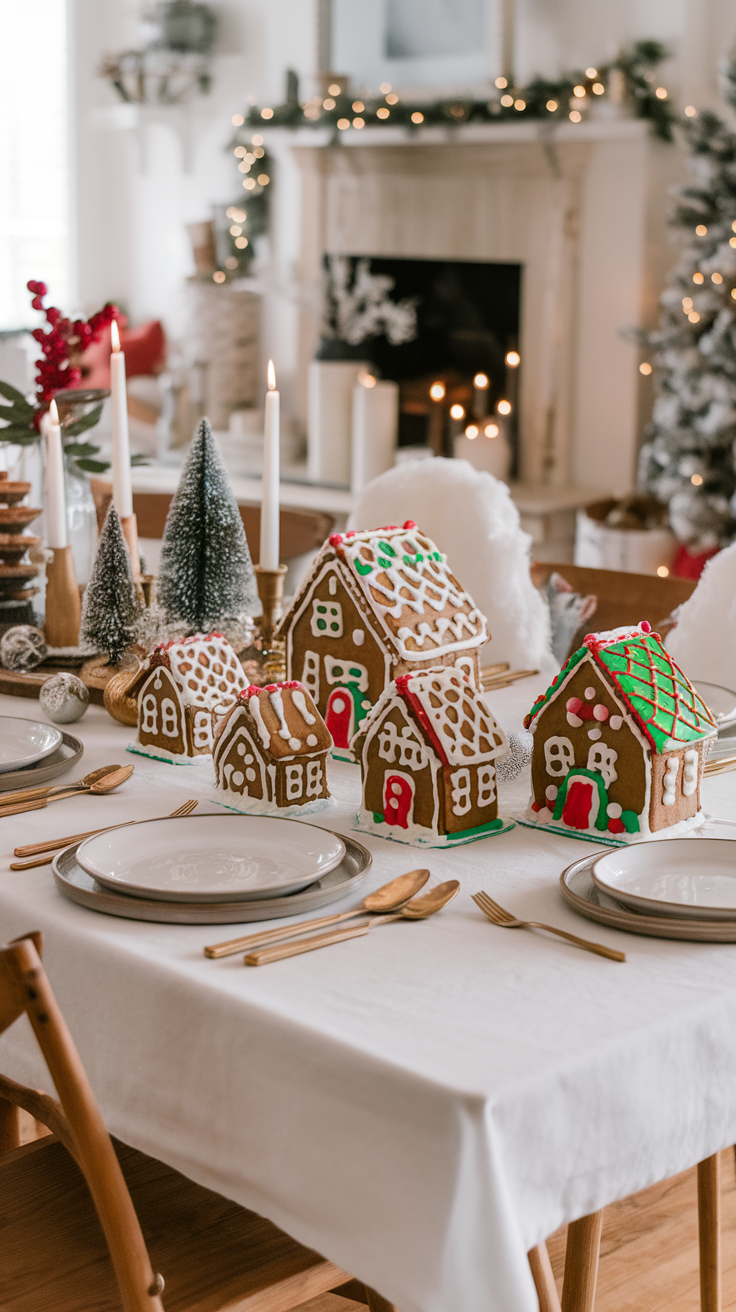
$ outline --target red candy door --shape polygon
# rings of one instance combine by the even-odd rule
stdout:
[[[384,781],[384,818],[387,823],[407,829],[410,821],[413,801],[413,790],[409,781],[401,776],[394,774],[388,774]]]
[[[563,823],[579,830],[587,829],[595,820],[594,810],[594,786],[589,780],[575,779],[569,785],[566,796],[562,814]],[[595,799],[597,802],[597,791]]]
[[[335,746],[339,748],[349,748],[353,730],[353,703],[351,695],[348,690],[338,687],[330,695],[328,699],[325,716],[326,725],[332,736]]]

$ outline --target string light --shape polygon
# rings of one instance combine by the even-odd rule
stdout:
[[[226,279],[226,275],[222,270],[218,270],[213,273],[212,277],[214,282],[219,284],[224,282]]]
[[[465,432],[465,436],[471,440],[473,440],[478,437],[479,431],[478,427],[474,424],[471,424],[466,427]]]
[[[337,126],[339,130],[347,130],[350,126],[350,120],[346,118],[341,118],[337,120]]]
[[[237,146],[234,150],[234,155],[239,158],[244,157],[247,153],[247,149],[243,146]]]
[[[360,100],[356,100],[352,105],[352,109],[356,114],[360,114],[364,111],[365,107],[364,103]]]
[[[489,385],[489,378],[485,373],[479,372],[474,377],[473,382],[476,389],[486,389]]]
[[[702,285],[704,281],[704,276],[701,272],[697,272],[692,275],[692,281],[698,285]]]
[[[592,86],[591,90],[595,95],[599,96],[605,94],[605,87],[603,83],[599,82],[595,82]]]
[[[690,482],[695,486],[701,486],[703,483],[703,479],[701,475],[697,474],[692,474]]]
[[[514,368],[518,367],[521,362],[521,358],[518,352],[514,350],[510,350],[505,357],[505,362],[509,367]]]
[[[234,126],[238,127],[244,125],[244,118],[241,114],[236,114],[231,117],[231,122]]]
[[[260,110],[261,116],[264,120],[268,120],[272,118],[274,113],[273,108],[266,107]]]
[[[736,300],[736,287],[732,289],[730,294],[732,299]]]
[[[708,230],[706,225],[702,224],[698,224],[695,229],[696,235],[701,236],[707,235]]]
[[[696,311],[693,310],[688,314],[688,318],[691,323],[696,323],[700,321],[700,314]]]
[[[641,375],[647,376],[651,375],[653,370],[651,363],[647,362],[642,362],[639,366],[639,371]]]
[[[238,170],[242,173],[249,173],[251,166],[251,164],[242,159],[238,166]]]
[[[593,67],[589,67],[585,69],[587,79],[594,79],[598,77],[598,70]]]
[[[526,106],[526,102],[522,99],[518,99],[514,101],[514,107],[517,111],[521,111],[525,110]]]
[[[248,238],[242,236],[236,237],[235,244],[236,248],[240,249],[244,249],[249,245]]]
[[[392,105],[397,104],[399,100],[399,96],[395,93],[388,93],[386,97],[387,104]]]
[[[684,297],[682,300],[682,304],[683,308],[686,312],[693,308],[693,302],[692,298],[688,297]]]
[[[340,84],[334,83],[328,86],[328,92],[330,96],[337,96],[341,94],[342,88]]]
[[[713,272],[711,275],[711,280],[714,284],[718,285],[722,284],[723,280],[722,275],[718,272]]]
[[[385,82],[381,83],[379,89],[381,93],[385,95],[391,92],[392,88],[392,84]]]
[[[377,378],[366,370],[360,370],[358,377],[358,381],[364,388],[371,389],[376,386]]]
[[[508,94],[504,94],[500,99],[501,106],[508,108],[512,106],[514,102],[514,97]]]
[[[578,124],[581,120],[581,114],[576,110],[572,110],[569,114],[569,119],[573,122]]]
[[[255,147],[252,153],[256,159],[264,158],[265,152],[262,147]]]
[[[558,103],[555,99],[551,99],[546,102],[546,109],[550,112],[555,112],[558,108]]]
[[[733,237],[729,239],[729,244],[732,248],[736,248],[736,237]]]
[[[238,258],[231,256],[225,260],[225,265],[227,269],[233,270],[238,267]]]
[[[585,98],[586,94],[586,88],[581,83],[573,88],[573,93],[576,98],[581,99]]]
[[[456,420],[462,420],[465,416],[465,411],[463,406],[459,404],[453,404],[450,409],[450,416]]]
[[[667,99],[668,93],[666,88],[661,86],[656,88],[655,93],[656,97],[660,100],[663,100]]]
[[[242,184],[244,189],[252,190],[257,186],[255,179],[251,178],[245,178]]]
[[[258,134],[254,134],[251,139],[252,145],[257,146],[263,146],[263,137]]]
[[[499,433],[499,428],[497,424],[493,423],[488,423],[484,429],[484,435],[490,439],[495,438]]]
[[[502,415],[509,415],[512,411],[511,403],[507,400],[500,400],[497,405],[497,410]]]
[[[378,118],[384,120],[389,118],[390,114],[390,110],[385,107],[379,107],[376,112]]]
[[[684,109],[684,113],[687,117],[692,118],[696,117],[698,112],[696,108],[691,105],[687,105]]]
[[[353,119],[352,124],[353,128],[358,129],[362,129],[365,125],[365,120],[361,117],[357,117]]]
[[[336,105],[335,100],[328,96],[323,102],[323,108],[328,111],[335,109]]]
[[[659,565],[656,572],[659,577],[663,578],[668,577],[670,572],[668,567],[665,565]]]
[[[495,86],[499,89],[505,89],[508,85],[508,81],[505,76],[500,76],[495,79]]]
[[[435,401],[440,401],[445,397],[446,391],[445,384],[439,381],[432,384],[429,390],[430,398]]]
[[[418,111],[414,111],[411,116],[411,121],[416,124],[421,124],[424,120],[424,114]]]
[[[232,225],[229,230],[231,236],[238,237],[242,235],[242,227],[238,225]]]

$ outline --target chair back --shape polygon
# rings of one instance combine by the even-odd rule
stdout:
[[[60,1102],[0,1076],[0,1099],[25,1108],[55,1132],[75,1158],[86,1179],[109,1248],[125,1312],[164,1312],[160,1296],[163,1286],[163,1277],[154,1275],[135,1211],[109,1136],[80,1059],[43,968],[40,955],[42,944],[40,933],[32,933],[0,949],[0,1033],[26,1012],[59,1096]]]

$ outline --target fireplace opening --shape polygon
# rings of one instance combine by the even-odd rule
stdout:
[[[328,305],[332,305],[332,335],[323,338],[318,356],[324,359],[366,358],[379,376],[398,382],[400,390],[399,446],[430,446],[436,454],[453,454],[453,440],[473,424],[482,436],[484,421],[503,425],[513,450],[512,476],[517,473],[518,449],[516,417],[520,367],[518,348],[520,326],[521,264],[362,256],[324,257],[328,288]],[[371,295],[375,306],[380,294],[377,278],[385,278],[382,296],[404,312],[403,327],[380,326],[380,312],[373,320],[380,333],[371,335]],[[354,319],[343,333],[337,324],[336,297],[342,296],[343,324],[348,322],[345,311],[352,294],[363,320]],[[360,278],[367,293],[362,299],[358,294]]]

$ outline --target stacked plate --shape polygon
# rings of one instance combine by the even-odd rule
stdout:
[[[70,769],[81,758],[84,749],[80,740],[54,726],[17,717],[0,716],[0,793],[28,786],[42,785]]]
[[[183,923],[228,923],[290,915],[323,905],[351,891],[371,864],[370,854],[357,842],[316,826],[293,820],[228,813],[148,821],[99,834],[63,851],[52,865],[57,883],[68,896],[97,910],[130,918]]]

